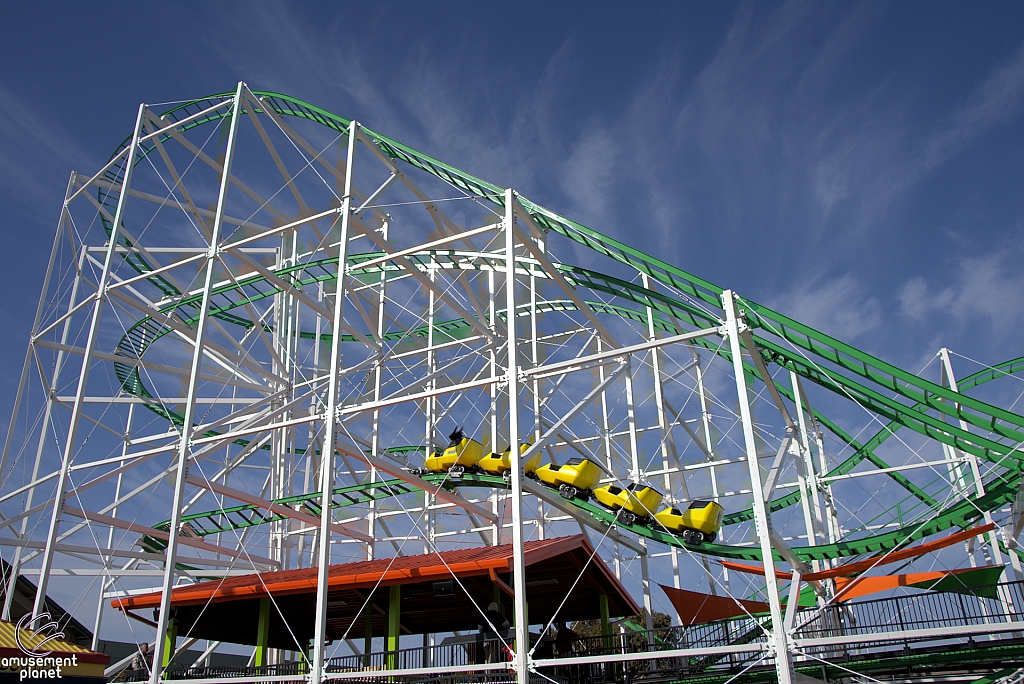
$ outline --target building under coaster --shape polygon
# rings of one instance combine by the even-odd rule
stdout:
[[[134,129],[99,168],[70,174],[0,464],[0,544],[5,562],[3,619],[17,619],[16,586],[33,586],[36,618],[55,600],[92,633],[93,648],[106,639],[151,644],[148,656],[112,663],[105,676],[121,681],[599,682],[1016,681],[1024,675],[1024,589],[1017,538],[1024,523],[1024,416],[1011,410],[1024,357],[986,366],[942,348],[922,374],[910,373],[757,303],[757,295],[723,288],[348,119],[285,95],[251,90],[242,82],[235,90],[183,103],[139,108]],[[246,666],[212,666],[216,653],[246,654]]]

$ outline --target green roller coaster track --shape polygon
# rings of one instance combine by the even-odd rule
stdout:
[[[1011,503],[1021,483],[1024,417],[963,393],[983,383],[1024,370],[1024,358],[1017,358],[960,380],[960,393],[912,374],[743,297],[738,302],[763,362],[774,364],[858,404],[890,422],[863,445],[815,410],[814,418],[855,452],[824,476],[844,475],[866,460],[882,470],[889,467],[874,451],[902,427],[994,464],[981,497],[966,497],[947,507],[896,471],[887,474],[930,510],[927,519],[859,539],[792,549],[802,560],[821,560],[888,550],[953,527],[967,527],[985,513]],[[594,290],[642,308],[587,301],[594,312],[647,323],[647,310],[654,311],[654,327],[671,335],[721,324],[721,288],[522,198],[518,198],[537,225],[619,262],[667,288],[662,292],[578,266],[555,264],[560,274],[573,287]],[[113,365],[123,391],[149,400],[155,399],[143,384],[137,363],[153,343],[173,329],[164,322],[170,318],[190,326],[198,319],[202,295],[182,293],[159,273],[146,279],[170,300],[158,316],[147,316],[135,323],[120,340],[115,353],[125,359]],[[363,131],[388,157],[437,177],[473,197],[503,209],[503,188],[484,181],[364,127]],[[285,291],[260,274],[214,289],[210,302],[210,314],[225,322],[249,328],[256,323],[231,311]],[[184,535],[206,536],[284,519],[251,504],[186,515]],[[343,135],[351,121],[282,94],[257,91],[261,107],[280,115],[311,120]],[[134,161],[123,154],[130,140],[124,140],[104,175],[110,186],[97,193],[107,234],[126,165],[144,160],[168,134],[140,146]],[[162,114],[165,122],[183,121],[181,131],[222,120],[231,115],[221,106],[233,93],[224,93],[185,103]],[[449,249],[426,252],[409,257],[415,268],[492,268],[498,257],[487,253]],[[421,490],[401,480],[351,485],[333,491],[333,506],[344,507]],[[337,260],[327,259],[278,269],[275,276],[298,288],[337,279]],[[577,499],[573,503],[598,520],[668,545],[687,546],[673,535],[638,524],[624,525],[611,511]],[[470,473],[458,481],[431,474],[424,478],[439,487],[508,487],[501,478]],[[715,556],[761,560],[760,548],[705,543],[699,551]],[[399,268],[382,263],[360,267],[383,254],[365,253],[349,257],[350,274],[370,276]],[[123,237],[126,263],[143,276],[155,268]],[[319,513],[319,491],[274,501]],[[433,324],[434,331],[456,337],[469,333],[471,322],[460,319]],[[178,427],[183,424],[183,416],[153,400],[145,406]],[[539,302],[540,311],[572,310],[577,306],[567,299]],[[388,333],[385,338],[392,341],[428,335],[426,327]],[[538,277],[549,277],[533,260],[520,258],[519,270]],[[771,510],[778,511],[799,501],[798,491],[771,501]],[[727,526],[752,519],[751,509],[727,515]],[[729,352],[699,338],[692,341],[729,359]],[[163,541],[145,537],[142,544],[155,551],[164,547]],[[744,372],[752,379],[762,379],[753,365],[744,362]],[[392,452],[422,451],[422,446],[391,447]],[[778,391],[792,400],[790,389],[775,382]],[[522,306],[515,315],[530,315]]]

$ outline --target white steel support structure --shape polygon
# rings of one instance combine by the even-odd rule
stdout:
[[[301,674],[246,673],[254,681],[373,679],[466,672],[446,668],[436,647],[446,630],[419,636],[402,617],[401,634],[414,634],[422,667],[341,672],[328,664],[364,639],[365,613],[345,632],[346,605],[326,593],[330,565],[495,545],[511,545],[508,582],[515,660],[472,665],[526,682],[559,665],[529,654],[528,625],[595,618],[582,608],[560,608],[546,579],[527,572],[533,543],[552,549],[561,537],[582,535],[595,551],[589,565],[629,593],[618,624],[644,609],[648,629],[672,610],[657,585],[739,598],[750,598],[751,575],[720,569],[713,556],[767,562],[766,592],[774,627],[761,642],[669,650],[697,656],[715,648],[735,659],[774,652],[780,681],[789,681],[799,645],[837,650],[801,633],[805,610],[782,613],[773,550],[802,575],[926,540],[903,523],[904,473],[951,465],[959,498],[935,487],[911,500],[915,521],[943,520],[926,537],[1002,516],[965,507],[1017,485],[1024,418],[959,392],[1024,369],[1013,364],[959,381],[943,351],[943,380],[932,385],[663,262],[345,118],[280,94],[252,91],[241,83],[233,91],[165,108],[140,107],[132,133],[92,175],[71,174],[0,463],[0,551],[13,570],[4,580],[3,616],[17,618],[17,577],[39,578],[36,612],[48,594],[93,627],[93,642],[133,638],[155,644],[154,684],[172,675],[160,669],[180,643],[229,644],[229,635],[183,631],[174,650],[168,625],[181,583],[288,569],[317,577],[315,613],[261,658],[264,667],[302,658]],[[599,486],[653,485],[665,495],[659,510],[711,499],[725,507],[725,522],[714,540],[687,544],[681,530],[615,513],[589,492],[547,486],[523,465],[537,455],[553,469],[586,457],[601,467]],[[853,399],[868,428],[892,421],[945,445],[945,458],[926,460],[890,439],[885,453],[836,468],[856,445],[881,443],[851,438],[814,410]],[[426,461],[458,426],[488,453],[510,448],[512,471],[427,469]],[[853,480],[878,484],[870,525],[842,498]],[[103,614],[152,591],[157,614]],[[464,618],[472,631],[492,594],[488,583]],[[599,662],[659,661],[646,653],[611,653]],[[380,638],[381,594],[369,607]],[[880,637],[844,634],[841,648]],[[987,604],[990,623],[1012,607]],[[991,532],[986,550],[999,561],[999,539]],[[779,411],[754,409],[755,396]]]
[[[50,422],[52,417],[54,399],[57,389],[57,383],[67,355],[62,351],[57,354],[54,366],[52,380],[49,386],[43,412],[43,417],[31,473],[31,481],[38,479],[46,441],[49,435]],[[11,608],[14,598],[17,578],[21,569],[23,547],[17,546],[11,566],[11,572],[5,592],[1,620],[11,620]],[[81,279],[76,278],[72,287],[68,309],[72,309],[77,301]],[[33,488],[26,493],[25,510],[32,510],[37,489]],[[65,318],[60,338],[62,345],[67,343],[70,327],[70,320]],[[19,537],[24,540],[28,525],[28,517],[21,519]],[[86,254],[83,249],[77,261],[77,272],[80,273]],[[55,249],[63,226],[58,225]],[[33,353],[32,342],[29,343],[29,355]],[[62,220],[67,209],[65,205],[62,211]],[[12,414],[12,433],[15,415]],[[19,394],[23,391],[19,387]]]
[[[47,586],[55,552],[54,547],[57,541],[67,488],[69,471],[74,458],[77,433],[82,405],[87,387],[91,363],[101,316],[106,299],[106,289],[118,243],[119,228],[124,217],[124,210],[130,185],[131,174],[146,109],[144,105],[140,105],[135,128],[127,156],[127,168],[113,221],[112,233],[108,243],[93,305],[90,328],[82,358],[82,368],[77,387],[55,495],[43,559],[32,614],[38,618],[44,611]]]

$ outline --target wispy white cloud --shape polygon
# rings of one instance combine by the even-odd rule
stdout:
[[[864,285],[851,275],[844,275],[837,278],[818,277],[802,282],[794,289],[774,301],[772,305],[781,312],[814,328],[839,339],[852,341],[878,327],[882,320],[882,302],[868,294]]]
[[[622,172],[618,165],[620,153],[619,144],[612,132],[598,124],[585,126],[564,165],[561,183],[562,190],[573,200],[572,213],[583,221],[593,224],[609,217],[613,202],[612,189]]]
[[[967,97],[965,102],[948,116],[947,120],[930,137],[923,146],[919,163],[922,170],[927,171],[939,166],[969,146],[991,129],[1007,124],[1017,119],[1024,108],[1024,42],[1015,52]]]
[[[901,287],[897,296],[900,312],[906,319],[919,323],[932,319],[943,319],[944,327],[952,323],[962,329],[968,328],[972,337],[993,338],[1001,342],[1018,333],[1024,323],[1024,309],[1020,306],[1024,298],[1024,275],[1019,266],[1024,256],[1024,243],[1019,242],[1006,248],[979,256],[972,256],[956,261],[947,272],[946,285],[937,285],[921,277],[912,278]]]
[[[0,83],[0,184],[18,190],[13,196],[22,207],[7,207],[37,213],[40,207],[45,207],[55,224],[67,177],[71,170],[87,171],[90,167],[88,156],[70,132],[64,130],[54,117],[43,108],[36,107]]]

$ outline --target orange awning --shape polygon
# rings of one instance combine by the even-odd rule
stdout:
[[[847,578],[843,577],[836,578],[836,585],[837,591],[835,600],[846,601],[862,596],[900,587],[930,588],[945,578],[999,568],[1001,570],[1003,566],[984,566],[976,568],[963,568],[951,570],[913,573],[872,577]],[[926,584],[930,585],[923,587],[917,586]]]
[[[859,573],[880,565],[884,565],[919,556],[968,540],[978,535],[991,531],[995,526],[993,522],[952,534],[946,537],[901,550],[863,560],[850,563],[831,569],[801,576],[803,581],[812,581],[835,578]],[[759,565],[750,565],[722,559],[721,564],[729,569],[750,574],[764,575],[764,567]],[[792,579],[792,573],[777,571],[776,576],[781,579]]]
[[[659,584],[675,608],[682,623],[686,625],[700,624],[748,614],[764,613],[769,611],[769,605],[764,602],[712,595],[667,587]]]

